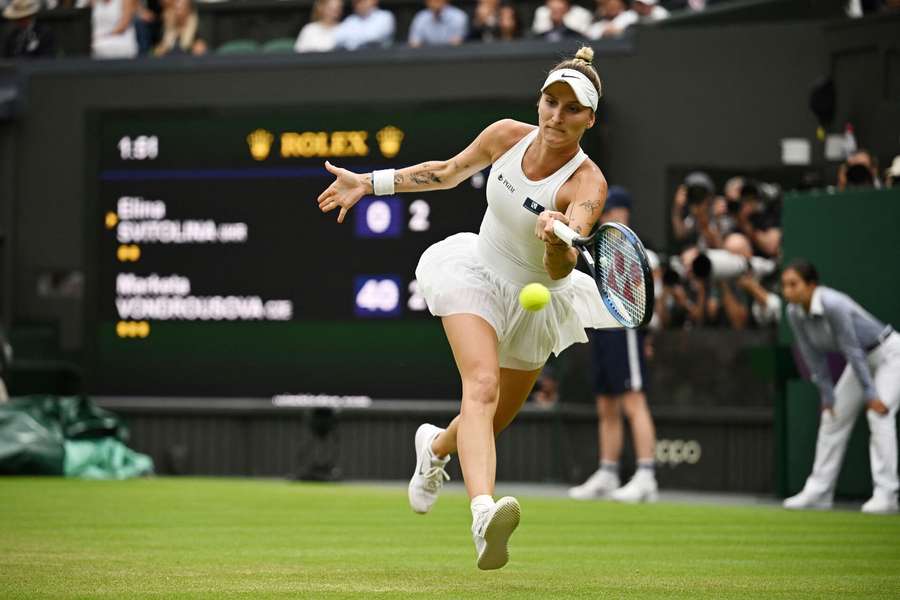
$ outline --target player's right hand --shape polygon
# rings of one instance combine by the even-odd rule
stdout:
[[[869,410],[871,410],[880,415],[884,415],[888,414],[889,410],[885,404],[879,399],[875,398],[867,402],[867,406]]]
[[[345,217],[348,212],[365,194],[370,192],[369,186],[365,182],[361,176],[346,169],[336,167],[326,160],[325,168],[337,178],[317,199],[320,210],[324,213],[330,212],[336,208],[340,208],[337,220],[339,224],[343,222]]]
[[[539,215],[535,225],[535,234],[537,238],[546,243],[557,245],[564,245],[565,243],[556,236],[553,229],[553,222],[557,220],[561,221],[564,225],[569,225],[569,218],[564,214],[557,211],[544,210]]]

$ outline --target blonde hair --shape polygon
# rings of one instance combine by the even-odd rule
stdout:
[[[575,70],[586,76],[592,82],[598,93],[598,97],[602,97],[602,84],[598,74],[593,66],[594,50],[589,46],[582,46],[578,51],[573,58],[562,61],[552,68],[550,72],[566,68]]]

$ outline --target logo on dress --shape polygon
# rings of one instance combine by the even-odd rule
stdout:
[[[526,198],[526,199],[523,205],[526,209],[535,214],[540,215],[546,208],[530,198]]]
[[[498,176],[498,181],[504,184],[504,185],[510,193],[515,193],[515,188],[507,178],[506,180],[501,172]]]

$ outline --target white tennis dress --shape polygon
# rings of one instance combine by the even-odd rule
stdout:
[[[588,342],[584,328],[617,328],[622,326],[605,309],[593,278],[575,269],[564,279],[551,280],[543,265],[544,243],[534,235],[535,223],[541,210],[558,210],[555,201],[557,192],[588,156],[581,151],[552,175],[538,181],[528,180],[521,167],[525,152],[539,132],[536,127],[496,161],[491,168],[486,191],[488,205],[478,234],[459,233],[429,247],[421,257],[416,270],[417,280],[430,312],[436,316],[466,313],[482,316],[495,329],[499,343],[499,363],[501,367],[524,370],[540,369],[551,353],[558,354],[574,343]],[[533,282],[541,283],[551,290],[551,301],[542,311],[527,311],[519,305],[518,296],[522,286]]]

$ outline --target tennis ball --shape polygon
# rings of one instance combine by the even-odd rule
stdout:
[[[531,311],[538,311],[544,308],[551,299],[550,291],[543,285],[539,283],[530,283],[523,287],[519,295],[519,303],[525,309]]]

